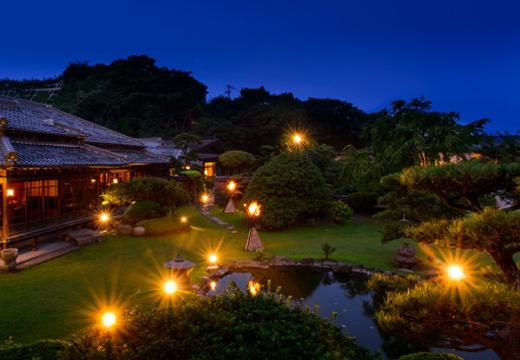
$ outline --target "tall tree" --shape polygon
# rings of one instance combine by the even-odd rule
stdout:
[[[484,134],[483,126],[487,123],[486,119],[475,121],[463,126],[457,122],[459,115],[453,112],[437,112],[431,111],[431,102],[423,99],[415,99],[409,102],[400,100],[392,102],[391,107],[374,115],[375,119],[364,128],[364,137],[370,145],[376,157],[389,165],[394,171],[398,171],[405,167],[415,165],[425,165],[448,161],[452,155],[462,155],[471,151],[474,146],[482,142]]]

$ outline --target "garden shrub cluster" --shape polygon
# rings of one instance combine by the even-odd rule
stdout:
[[[175,207],[189,202],[189,195],[176,181],[169,181],[165,179],[156,177],[144,177],[133,179],[127,182],[122,182],[110,186],[102,195],[103,199],[111,204],[118,205],[125,205],[142,200],[153,201],[159,204],[163,207]]]
[[[126,210],[123,216],[123,219],[126,223],[135,224],[138,222],[143,220],[157,218],[166,215],[167,210],[158,203],[154,201],[144,200],[139,200],[129,206]]]
[[[344,359],[360,360],[377,359],[377,357],[355,343],[355,339],[343,335],[338,327],[307,309],[288,306],[273,294],[264,294],[254,297],[245,294],[238,290],[230,290],[229,294],[208,298],[187,296],[176,299],[172,307],[153,307],[149,305],[138,305],[124,314],[120,322],[122,329],[114,336],[106,336],[94,330],[75,339],[75,347],[70,349],[65,359],[203,359]]]
[[[9,341],[6,342],[0,346],[0,360],[55,360],[60,358],[64,354],[65,350],[70,349],[71,343],[59,340],[43,340],[27,345],[15,344]]]
[[[261,218],[262,225],[270,229],[280,229],[309,218],[328,216],[331,202],[331,194],[319,169],[304,152],[288,152],[275,156],[256,171],[246,190],[244,200],[248,202],[254,200],[262,204],[263,214]]]
[[[331,216],[334,221],[338,223],[345,223],[351,220],[353,213],[353,212],[352,208],[345,203],[341,201],[334,201],[331,207]]]

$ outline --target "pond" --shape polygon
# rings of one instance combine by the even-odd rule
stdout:
[[[320,316],[329,318],[333,312],[338,313],[334,323],[348,334],[357,338],[358,343],[374,351],[380,351],[384,359],[395,359],[404,354],[421,351],[438,351],[451,352],[460,356],[467,360],[488,360],[499,359],[491,349],[479,352],[467,352],[427,347],[409,342],[396,334],[387,334],[379,329],[373,316],[372,297],[365,287],[366,280],[365,276],[354,274],[343,275],[300,268],[273,268],[269,269],[252,269],[245,271],[232,273],[222,278],[216,282],[214,290],[208,290],[207,295],[218,295],[227,289],[231,282],[235,282],[239,288],[245,291],[251,279],[265,287],[270,279],[272,290],[281,285],[283,294],[292,296],[295,302],[312,308],[318,304]]]

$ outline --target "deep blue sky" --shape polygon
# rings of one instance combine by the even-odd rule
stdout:
[[[1,2],[0,77],[21,78],[46,77],[59,74],[70,61],[107,62],[133,54],[147,54],[157,59],[159,65],[190,71],[209,88],[209,97],[222,94],[227,83],[239,88],[263,86],[275,93],[290,91],[300,98],[315,97],[341,98],[367,111],[378,110],[394,99],[424,96],[432,101],[436,110],[460,112],[464,121],[487,117],[492,119],[490,130],[519,130],[520,126],[520,7],[519,1],[442,0],[420,1],[380,0],[295,1],[245,0],[238,1],[216,0],[81,1],[63,0],[31,1],[14,0]]]

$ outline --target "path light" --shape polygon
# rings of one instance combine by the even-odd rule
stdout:
[[[188,220],[186,216],[182,216],[180,219],[180,221],[182,224],[186,224]]]
[[[215,281],[211,281],[209,284],[210,289],[213,291],[216,289],[216,285],[217,285]]]
[[[6,196],[9,197],[13,197],[15,194],[15,190],[13,188],[10,188],[6,189]]]
[[[164,284],[163,290],[167,295],[171,295],[175,293],[177,290],[177,284],[172,280],[167,280]]]
[[[302,135],[298,133],[294,133],[292,138],[293,142],[297,145],[300,145],[302,143],[303,139]]]
[[[209,200],[209,196],[207,194],[203,194],[201,197],[201,201],[203,204],[207,204]]]
[[[111,217],[109,213],[107,212],[101,212],[99,216],[99,221],[104,224],[105,224],[110,221]]]
[[[261,289],[261,285],[257,282],[253,281],[250,281],[248,284],[248,289],[249,293],[253,296],[256,296],[260,290]]]
[[[213,253],[209,255],[208,259],[211,264],[216,264],[218,259],[217,255]]]
[[[116,178],[115,177],[112,181],[113,184],[118,184],[118,179]]]
[[[227,186],[227,189],[231,192],[233,192],[236,188],[236,183],[234,181],[230,181]]]
[[[260,206],[256,201],[252,201],[248,207],[248,214],[250,217],[250,218],[254,220],[256,218],[260,215]]]
[[[93,184],[97,183],[96,182],[96,179],[95,178],[91,178],[90,182]]]
[[[103,312],[101,319],[101,323],[104,328],[108,329],[112,329],[116,325],[117,319],[116,315],[114,312],[108,311],[104,313]]]
[[[458,265],[449,265],[446,270],[446,272],[448,276],[451,280],[459,281],[465,278],[465,276],[466,276],[462,267]]]

